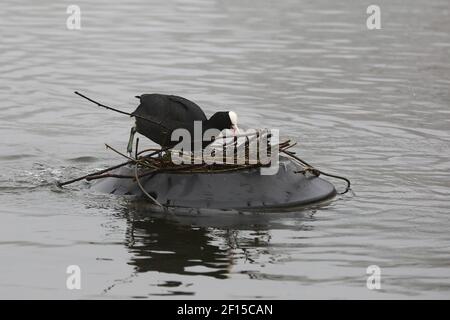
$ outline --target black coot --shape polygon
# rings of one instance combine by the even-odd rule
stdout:
[[[173,131],[181,128],[190,131],[192,141],[194,138],[194,121],[202,121],[202,136],[205,131],[209,129],[216,129],[220,131],[227,129],[233,129],[237,130],[237,116],[233,111],[217,112],[209,119],[207,119],[202,109],[195,103],[187,99],[178,96],[158,94],[145,94],[136,97],[140,100],[140,104],[137,108],[131,115],[135,117],[136,126],[135,130],[163,147],[172,147],[180,141],[171,141],[171,136]],[[212,142],[212,140],[203,142],[203,147]]]

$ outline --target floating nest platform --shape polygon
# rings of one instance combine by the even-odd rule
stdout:
[[[251,140],[247,136],[241,144],[237,136],[219,145],[209,155],[223,160],[212,163],[203,153],[200,162],[195,153],[185,153],[168,148],[158,149],[149,149],[138,151],[139,139],[136,140],[135,155],[130,157],[107,145],[105,146],[128,160],[115,166],[58,184],[62,186],[81,180],[92,181],[91,188],[99,192],[113,194],[147,198],[150,202],[162,208],[176,207],[181,208],[234,209],[242,210],[292,208],[319,203],[333,198],[337,193],[334,185],[318,176],[323,175],[343,180],[348,184],[343,194],[350,189],[350,181],[343,177],[326,173],[313,167],[297,156],[290,150],[295,144],[288,139],[274,146],[267,142],[269,137],[264,132],[256,135],[257,149],[251,148]],[[270,166],[272,170],[278,166],[273,174],[266,175],[261,172]],[[277,163],[272,166],[273,151],[276,151]],[[266,154],[270,161],[260,159],[259,154]],[[183,160],[181,164],[173,160],[176,154],[178,161]],[[254,150],[258,150],[258,154],[253,154]]]
[[[163,206],[172,207],[249,210],[250,209],[270,209],[296,207],[321,202],[332,198],[337,194],[334,186],[329,182],[309,172],[300,173],[300,166],[288,158],[280,157],[278,172],[274,175],[261,175],[261,167],[249,167],[238,170],[201,172],[166,171],[153,175],[148,175],[143,171],[138,173],[144,176],[139,178],[139,185],[133,177],[136,168],[131,164],[115,170],[115,175],[96,180],[92,187],[96,191],[118,195],[131,195],[139,197],[145,197],[149,195]],[[128,175],[130,178],[121,178]]]

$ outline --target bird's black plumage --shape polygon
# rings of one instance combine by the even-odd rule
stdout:
[[[172,147],[179,141],[171,141],[172,132],[177,129],[185,129],[189,131],[193,140],[194,137],[194,121],[202,121],[202,136],[205,131],[209,129],[216,129],[220,131],[224,129],[231,128],[232,124],[228,112],[217,112],[208,120],[203,111],[198,105],[191,101],[181,97],[172,95],[154,94],[145,94],[138,96],[140,104],[137,108],[131,115],[140,117],[135,117],[136,123],[136,131],[164,147]],[[205,141],[202,145],[204,147],[212,141]]]
[[[171,145],[171,133],[178,128],[189,128],[191,123],[195,121],[204,121],[207,119],[202,109],[195,103],[179,96],[158,94],[144,94],[139,97],[141,103],[132,114],[140,116],[144,118],[136,117],[136,131],[162,146],[167,146]],[[143,118],[153,120],[154,122],[147,121]]]

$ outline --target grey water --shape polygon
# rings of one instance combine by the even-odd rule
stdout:
[[[286,0],[91,1],[57,1],[3,0],[0,6],[0,298],[63,299],[176,298],[273,299],[389,299],[450,298],[450,9],[448,0],[376,1],[381,10],[381,30],[369,30],[366,25],[368,1]],[[241,123],[254,128],[276,128],[297,141],[296,153],[320,169],[351,178],[353,191],[319,207],[278,213],[169,214],[157,215],[132,199],[93,192],[86,181],[59,189],[55,183],[121,162],[122,158],[104,147],[105,142],[124,152],[132,122],[125,116],[103,110],[73,94],[74,89],[122,110],[132,111],[138,105],[134,95],[155,92],[180,95],[199,103],[208,115],[220,110],[235,110]],[[66,285],[69,265],[79,265],[81,272],[81,289],[69,290]],[[81,8],[81,29],[69,30],[66,25],[70,3]],[[381,289],[369,290],[367,267],[379,266]],[[339,180],[331,180],[339,191],[346,187]]]

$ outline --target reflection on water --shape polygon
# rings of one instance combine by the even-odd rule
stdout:
[[[279,217],[263,216],[248,213],[239,215],[229,212],[224,212],[218,217],[217,212],[193,213],[183,213],[177,210],[177,214],[159,213],[151,213],[151,206],[140,201],[129,201],[123,209],[122,217],[127,220],[126,239],[125,243],[131,255],[130,265],[134,266],[136,272],[146,272],[153,271],[186,275],[196,275],[209,276],[219,279],[226,279],[236,261],[240,259],[240,253],[248,263],[254,263],[256,253],[267,253],[263,249],[269,247],[270,241],[270,232],[268,228],[271,220]],[[302,215],[297,215],[298,223],[302,220]],[[275,219],[271,224],[277,224]]]
[[[216,211],[179,211],[175,214],[151,211],[152,205],[144,201],[126,200],[116,214],[118,219],[124,219],[126,223],[124,244],[130,255],[127,264],[133,267],[131,274],[125,278],[117,279],[103,290],[103,294],[109,294],[125,285],[133,287],[133,297],[141,297],[192,296],[197,294],[193,287],[192,278],[226,280],[234,277],[237,272],[249,279],[276,279],[280,276],[268,275],[262,272],[267,264],[277,264],[284,257],[272,249],[271,241],[273,230],[310,231],[314,228],[307,223],[315,220],[314,215],[315,210],[295,213],[276,213],[264,214],[252,213],[238,214],[234,212],[224,211],[218,216]],[[209,286],[201,289],[207,297],[221,296],[221,290],[208,294]],[[253,266],[249,269],[238,270],[241,265]],[[142,288],[137,284],[142,283],[149,284],[150,288]],[[289,281],[290,277],[281,276],[285,281]],[[280,224],[280,218],[285,220]]]
[[[193,228],[189,226],[180,225],[170,220],[158,218],[157,219],[137,220],[129,220],[128,223],[126,242],[129,251],[133,256],[129,264],[135,267],[137,272],[157,271],[167,273],[172,273],[184,275],[191,275],[200,274],[221,279],[227,278],[228,268],[231,262],[226,250],[210,244],[211,239],[208,235],[208,231],[204,228]],[[203,269],[198,273],[190,270],[200,267]]]
[[[251,0],[86,1],[76,0],[82,11],[81,31],[66,30],[67,1],[4,0],[0,16],[0,257],[0,297],[60,298],[134,298],[167,296],[205,298],[448,298],[450,293],[449,207],[450,185],[450,25],[448,0],[377,0],[381,8],[382,30],[366,29],[367,5],[361,1]],[[354,195],[341,196],[322,208],[300,210],[291,213],[215,214],[149,215],[143,207],[126,199],[91,192],[83,182],[61,190],[54,187],[54,181],[74,177],[123,160],[103,148],[105,142],[125,151],[130,125],[128,118],[92,106],[71,93],[76,89],[109,104],[131,112],[136,106],[135,95],[153,92],[180,94],[202,105],[207,115],[229,108],[237,111],[244,126],[274,128],[298,141],[295,151],[311,164],[352,179]],[[65,286],[66,266],[77,263],[83,271],[83,290],[70,292]],[[382,290],[372,292],[366,288],[366,267],[379,264],[382,274]]]

